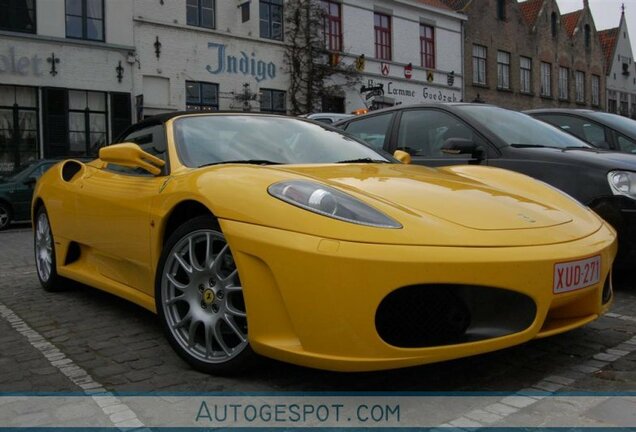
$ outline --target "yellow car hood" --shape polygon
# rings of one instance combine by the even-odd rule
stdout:
[[[329,164],[331,165],[228,166],[211,167],[194,173],[198,189],[205,197],[211,210],[220,218],[261,225],[338,240],[371,243],[415,245],[490,247],[521,246],[563,243],[590,236],[601,228],[602,221],[592,212],[552,187],[520,174],[495,168],[475,166],[460,166],[436,169],[398,164]],[[336,188],[353,196],[377,209],[401,224],[401,229],[377,228],[340,221],[299,208],[269,195],[266,190],[274,183],[297,179],[310,180]],[[180,189],[177,179],[171,186]]]
[[[340,189],[358,193],[412,212],[433,216],[464,227],[482,230],[506,230],[542,228],[565,224],[574,220],[572,215],[542,200],[535,199],[516,193],[507,191],[473,180],[423,169],[407,169],[398,165],[368,165],[363,167],[332,169],[310,167],[294,169],[297,173],[309,176]]]

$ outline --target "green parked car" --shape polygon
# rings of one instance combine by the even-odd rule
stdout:
[[[0,230],[6,229],[12,221],[30,220],[30,207],[33,191],[37,180],[51,167],[60,161],[58,160],[41,160],[32,163],[22,170],[8,178],[0,178]]]

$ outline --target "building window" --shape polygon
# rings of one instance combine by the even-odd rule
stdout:
[[[558,16],[556,12],[552,12],[551,17],[551,30],[552,36],[553,38],[557,36],[558,32]]]
[[[586,48],[590,48],[591,44],[591,29],[589,24],[586,24],[584,28],[584,32],[585,46]]]
[[[483,46],[479,45],[473,45],[473,83],[483,85],[487,84],[486,70],[487,56],[487,48]]]
[[[392,60],[392,51],[391,47],[392,43],[391,36],[391,17],[380,13],[375,13],[374,16],[375,42],[375,55],[377,59],[384,60]]]
[[[3,11],[0,15],[0,30],[30,33],[36,33],[36,23],[35,0],[0,0],[0,11]]]
[[[551,84],[551,64],[543,62],[541,64],[541,96],[546,97],[552,97]]]
[[[635,118],[636,116],[636,95],[632,94],[630,97],[631,107],[631,118]]]
[[[322,5],[325,11],[324,22],[324,28],[325,46],[331,51],[339,52],[343,51],[342,42],[342,31],[341,4],[330,0],[322,0]]]
[[[520,92],[528,94],[532,92],[532,60],[531,58],[520,56]]]
[[[66,0],[66,37],[71,38],[100,41],[104,41],[104,7],[103,0]]]
[[[591,86],[592,90],[591,101],[592,105],[596,106],[600,105],[600,77],[596,75],[592,75]]]
[[[25,165],[39,158],[38,139],[38,96],[36,88],[28,87],[0,85],[0,175],[7,175],[19,170]]]
[[[110,117],[111,137],[113,141],[120,137],[121,134],[131,125],[132,121],[131,94],[127,93],[110,93]]]
[[[497,56],[497,65],[498,83],[497,85],[498,89],[510,89],[510,53],[502,51],[498,51]]]
[[[420,32],[421,54],[421,63],[422,67],[429,69],[435,69],[435,30],[433,26],[422,24],[420,24]]]
[[[619,104],[620,111],[620,115],[625,116],[629,116],[629,108],[628,93],[622,92],[620,94],[620,106]]]
[[[242,22],[244,23],[250,20],[250,9],[251,3],[250,1],[246,1],[240,5]]]
[[[559,79],[558,83],[559,99],[563,100],[567,100],[569,97],[569,86],[568,79],[569,69],[564,67],[559,67]]]
[[[186,81],[186,110],[191,111],[218,111],[219,107],[219,88],[218,84],[202,82]]]
[[[505,5],[506,0],[497,0],[497,18],[500,20],[505,20],[506,18],[506,3]]]
[[[576,71],[575,79],[576,91],[576,102],[581,103],[585,103],[585,73],[581,71]]]
[[[69,90],[68,95],[69,106],[68,117],[69,146],[67,156],[96,156],[99,149],[107,143],[106,100],[106,93],[101,92]]]
[[[617,95],[616,91],[610,91],[612,90],[608,91],[608,104],[607,108],[608,112],[613,113],[617,113]]]
[[[187,24],[189,25],[208,28],[215,28],[215,0],[187,0]]]
[[[278,40],[283,40],[283,0],[260,0],[260,37],[263,38]]]
[[[285,114],[287,113],[286,106],[286,92],[284,91],[268,89],[261,89],[260,111],[270,113]]]

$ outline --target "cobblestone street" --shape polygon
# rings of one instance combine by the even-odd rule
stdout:
[[[194,371],[173,352],[164,338],[154,315],[141,308],[110,295],[82,285],[74,285],[60,293],[47,293],[39,286],[32,258],[30,227],[22,226],[0,233],[0,392],[82,392],[94,386],[110,392],[327,391],[492,391],[515,392],[523,389],[556,391],[633,391],[636,383],[636,343],[633,339],[636,328],[636,293],[628,287],[618,287],[612,312],[582,329],[491,354],[416,368],[375,373],[343,374],[313,370],[265,360],[262,368],[242,377],[222,378],[205,375]],[[63,364],[72,364],[74,369],[63,368]]]

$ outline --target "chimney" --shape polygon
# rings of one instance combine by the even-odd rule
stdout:
[[[589,9],[589,0],[583,0],[584,6],[585,9]]]

